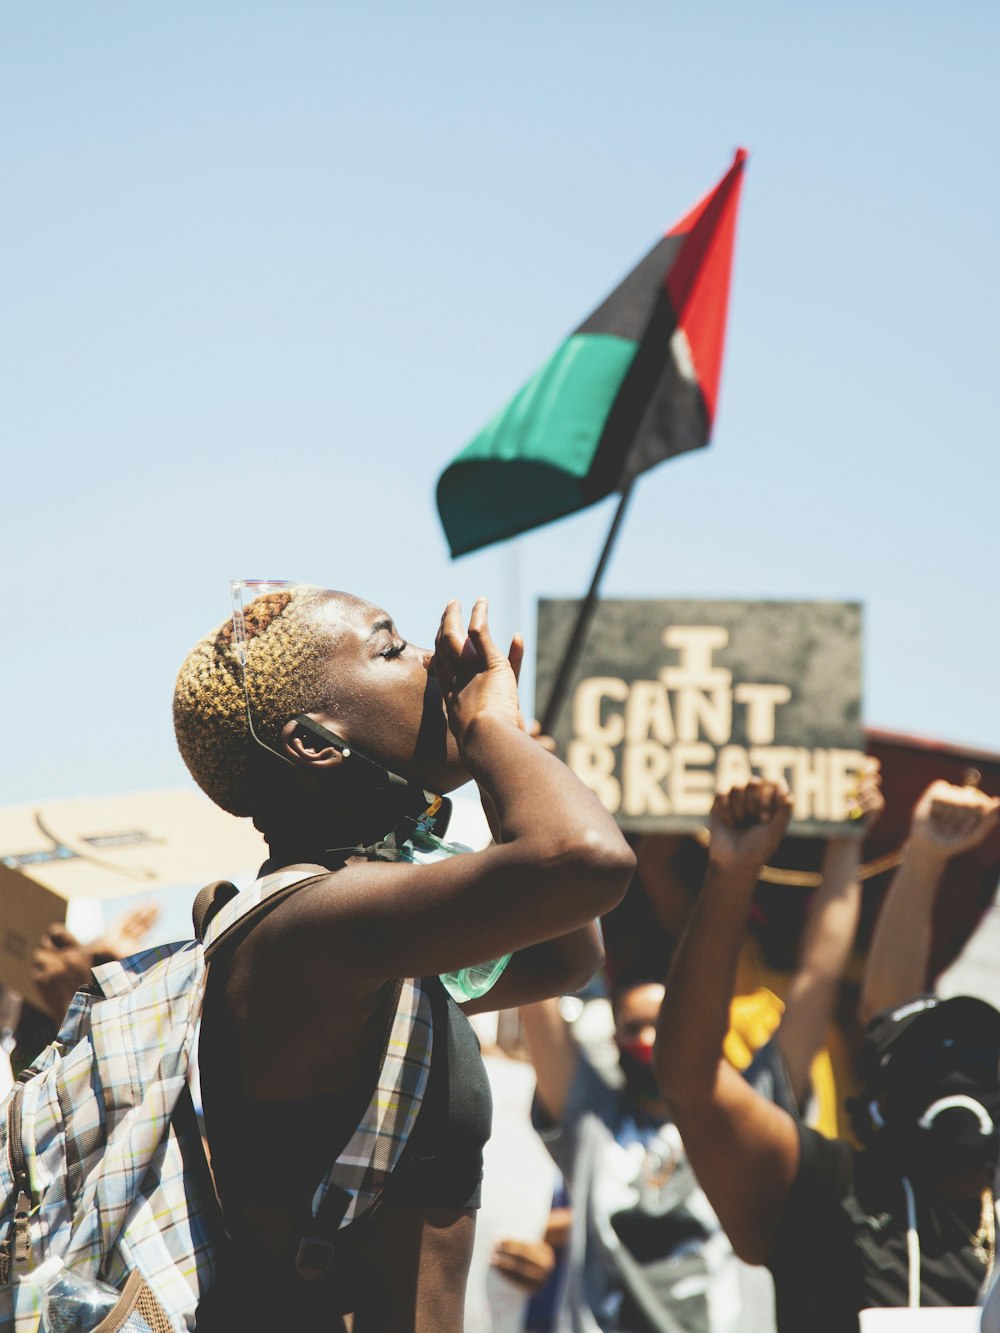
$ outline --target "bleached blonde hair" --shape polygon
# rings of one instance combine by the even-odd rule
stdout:
[[[247,698],[248,694],[255,732],[268,745],[278,747],[282,726],[293,716],[325,705],[329,688],[324,668],[328,668],[329,635],[318,626],[313,614],[321,596],[320,589],[299,584],[293,589],[265,594],[255,599],[244,611],[247,658],[247,689],[245,693],[243,668],[237,654],[231,617],[199,642],[187,656],[178,673],[173,702],[174,729],[180,753],[195,782],[218,806],[239,817],[258,814],[261,766],[278,764],[254,740],[248,727]]]

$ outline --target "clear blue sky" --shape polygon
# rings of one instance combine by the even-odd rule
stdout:
[[[536,596],[582,592],[611,514],[607,504],[519,541],[518,576],[504,547],[450,563],[432,500],[437,473],[651,243],[720,177],[739,143],[750,150],[737,245],[727,354],[714,444],[644,476],[605,586],[609,595],[857,598],[866,604],[866,720],[877,725],[999,749],[997,561],[1000,175],[996,168],[1000,8],[991,0],[698,3],[358,3],[9,0],[0,11],[0,119],[3,148],[0,370],[5,595],[2,802],[166,785],[187,780],[173,745],[169,703],[177,665],[192,642],[226,614],[231,575],[299,578],[354,590],[388,607],[411,640],[428,641],[446,598],[490,594],[499,631],[532,630]]]

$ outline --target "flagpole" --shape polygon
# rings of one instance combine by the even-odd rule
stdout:
[[[623,489],[587,594],[579,606],[575,623],[560,667],[541,718],[542,735],[551,735],[559,716],[572,675],[576,667],[594,614],[600,599],[599,588],[631,496],[634,479],[630,479]]]

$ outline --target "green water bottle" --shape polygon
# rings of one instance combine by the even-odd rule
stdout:
[[[449,995],[458,1003],[479,998],[488,993],[502,974],[510,960],[511,955],[507,954],[502,957],[441,975],[440,979]],[[401,859],[416,864],[433,864],[452,856],[473,851],[469,847],[456,843],[448,843],[428,832],[418,832],[402,846]]]

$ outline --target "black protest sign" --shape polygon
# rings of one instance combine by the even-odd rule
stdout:
[[[861,609],[858,603],[612,600],[599,604],[554,734],[560,755],[629,832],[689,832],[705,824],[714,794],[757,776],[787,781],[796,803],[792,832],[814,836],[851,831],[854,787],[865,753],[861,720]],[[536,694],[544,701],[557,673],[578,607],[574,600],[539,601]]]

